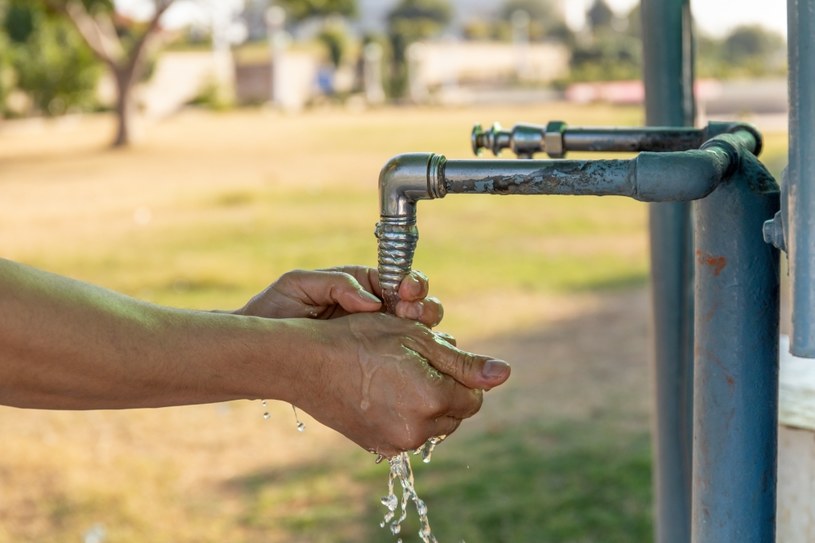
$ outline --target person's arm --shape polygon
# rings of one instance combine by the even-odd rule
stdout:
[[[152,407],[262,398],[281,400],[297,405],[365,448],[388,455],[420,445],[430,436],[451,433],[463,419],[480,409],[481,389],[497,386],[509,376],[507,364],[458,350],[421,324],[378,313],[362,313],[329,320],[273,319],[174,309],[141,302],[114,292],[0,259],[0,404],[21,407],[56,409],[82,409]]]

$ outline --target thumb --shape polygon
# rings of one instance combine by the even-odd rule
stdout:
[[[310,285],[301,285],[304,291],[317,305],[326,305],[339,304],[347,313],[368,312],[377,311],[381,306],[381,300],[363,288],[361,284],[351,275],[343,272],[319,272],[319,276],[314,276],[315,283]]]
[[[510,365],[505,361],[464,351],[437,339],[438,350],[436,356],[428,357],[431,365],[441,372],[448,375],[463,385],[470,388],[488,390],[503,383],[509,378],[511,371]]]

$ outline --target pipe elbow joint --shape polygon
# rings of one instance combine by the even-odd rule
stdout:
[[[383,167],[379,176],[380,216],[395,219],[403,219],[411,222],[415,221],[415,205],[418,200],[440,198],[444,196],[446,192],[443,181],[443,166],[446,161],[444,156],[431,153],[410,153],[398,155],[390,159]]]
[[[646,202],[690,201],[703,198],[710,194],[728,174],[732,163],[730,152],[720,148],[710,148],[703,150],[695,150],[672,153],[641,152],[635,160],[635,199]]]

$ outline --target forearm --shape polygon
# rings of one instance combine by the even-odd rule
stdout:
[[[296,320],[270,320],[206,312],[178,310],[149,304],[97,287],[0,260],[0,403],[22,407],[69,409],[148,407],[214,402],[242,398],[264,397],[292,401],[303,383],[299,362],[314,348],[309,327]]]

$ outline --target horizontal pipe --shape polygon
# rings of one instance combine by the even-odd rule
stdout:
[[[416,226],[416,203],[422,199],[442,198],[448,193],[496,194],[605,195],[627,196],[645,202],[688,201],[705,197],[745,162],[742,155],[756,148],[758,140],[750,134],[724,134],[706,142],[702,149],[669,153],[642,153],[630,160],[567,161],[515,160],[447,160],[444,156],[430,153],[416,153],[399,155],[391,159],[381,170],[379,184],[381,221],[377,226],[380,277],[388,308],[397,301],[395,290],[410,268],[418,237]]]
[[[568,151],[599,152],[658,152],[681,151],[697,149],[701,146],[705,139],[705,130],[690,128],[649,128],[581,128],[567,129],[563,134],[564,148]]]
[[[709,194],[732,169],[732,156],[722,148],[713,147],[709,149],[671,153],[640,153],[636,158],[628,160],[562,160],[558,161],[472,160],[449,160],[441,163],[442,173],[438,176],[444,184],[444,192],[456,194],[478,193],[506,195],[513,194],[627,196],[643,202],[668,201],[687,201],[702,198]]]
[[[472,145],[476,155],[483,149],[490,149],[496,156],[504,149],[511,149],[518,157],[531,158],[536,153],[546,152],[553,158],[563,158],[569,151],[588,152],[672,152],[698,149],[708,140],[721,134],[750,132],[760,140],[759,133],[751,126],[745,123],[711,122],[703,129],[687,127],[652,127],[622,128],[592,127],[570,128],[564,122],[554,121],[546,125],[525,124],[521,122],[506,132],[497,124],[485,132],[478,124],[473,128]]]
[[[391,159],[382,169],[379,180],[381,217],[409,217],[415,223],[415,205],[418,200],[444,197],[448,193],[584,195],[620,195],[647,202],[689,201],[705,197],[723,180],[739,168],[744,153],[753,154],[760,146],[760,138],[749,129],[720,135],[709,140],[698,150],[664,153],[644,152],[629,160],[447,160],[444,156],[430,153],[416,153],[399,155]]]

